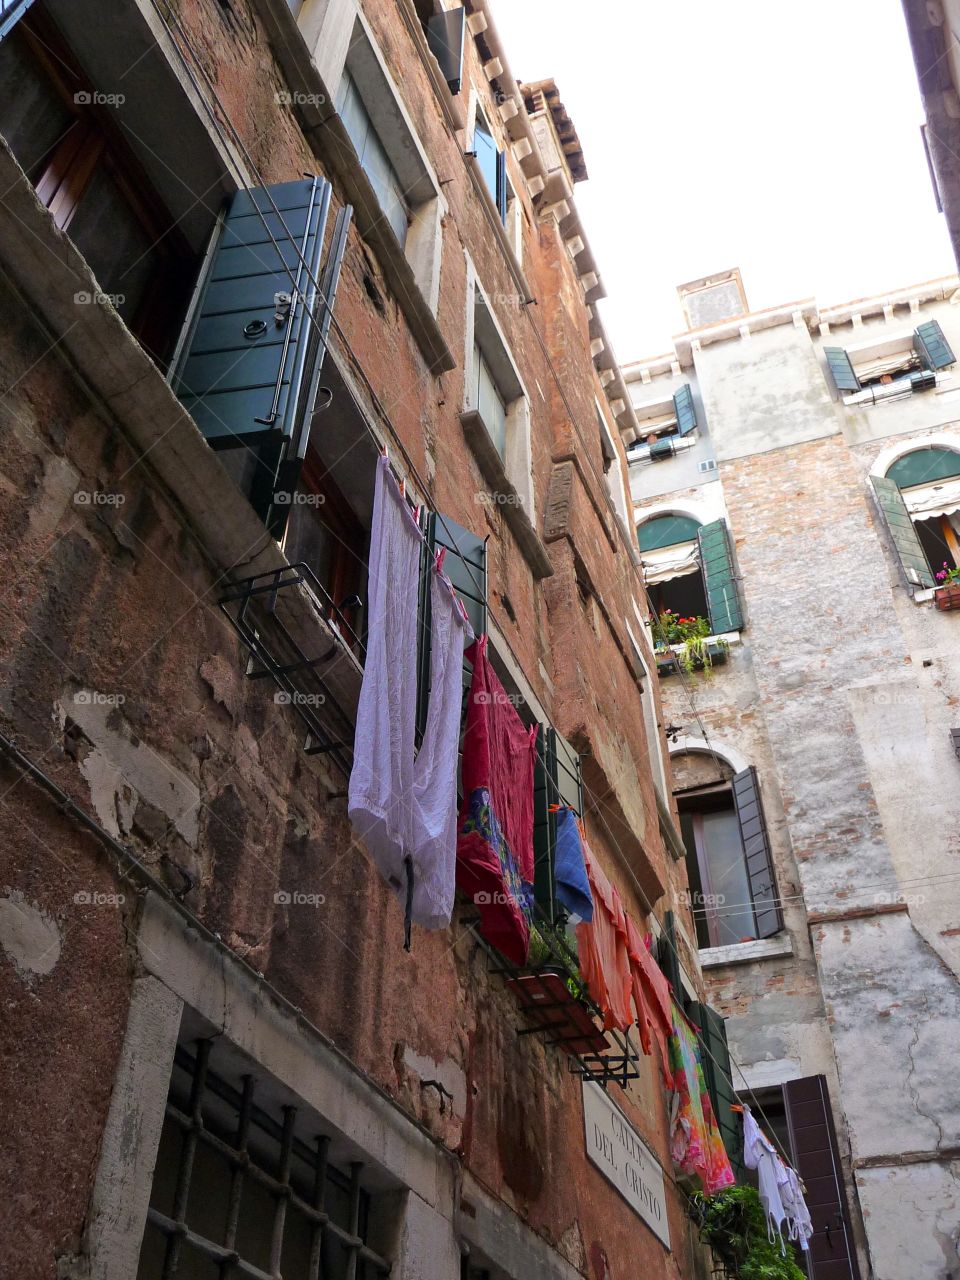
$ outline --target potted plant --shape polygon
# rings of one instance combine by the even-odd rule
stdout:
[[[944,562],[941,569],[935,574],[938,585],[935,592],[936,605],[938,609],[945,611],[960,609],[960,568],[950,567]]]
[[[551,947],[543,933],[532,925],[527,965],[524,970],[507,979],[507,985],[513,992],[527,1025],[525,1034],[538,1034],[547,1044],[555,1044],[568,1053],[595,1055],[609,1048],[605,1033],[597,1026],[591,1009],[585,1001],[582,980],[568,966],[562,947]]]
[[[692,1210],[698,1221],[701,1240],[710,1246],[715,1256],[723,1264],[724,1274],[737,1280],[804,1280],[804,1273],[794,1259],[793,1251],[789,1244],[785,1246],[778,1232],[772,1242],[769,1237],[766,1218],[757,1190],[750,1185],[737,1185],[712,1196],[696,1193],[691,1197]]]
[[[678,666],[688,674],[697,669],[710,669],[715,660],[724,660],[728,646],[725,641],[709,639],[711,632],[710,621],[702,616],[683,617],[666,608],[657,618],[653,626],[654,641],[659,670],[663,673]]]

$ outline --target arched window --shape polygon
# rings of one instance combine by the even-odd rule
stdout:
[[[671,754],[682,833],[687,853],[687,871],[699,947],[703,948],[728,945],[769,937],[784,928],[757,772],[752,766],[737,773],[725,760],[697,751]]]
[[[721,520],[704,525],[694,517],[679,512],[655,515],[639,525],[637,534],[645,580],[655,612],[659,616],[668,610],[682,617],[704,617],[709,620],[712,635],[741,630],[743,618],[733,561],[731,543],[726,524]]]
[[[919,448],[903,455],[890,466],[885,476],[871,478],[907,580],[913,584],[925,588],[933,587],[944,569],[960,568],[960,451],[938,446]]]

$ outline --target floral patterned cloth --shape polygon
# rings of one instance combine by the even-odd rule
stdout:
[[[671,1156],[682,1173],[699,1176],[705,1194],[713,1194],[734,1184],[735,1178],[716,1121],[704,1078],[696,1031],[674,1003],[673,1010],[673,1032],[669,1043],[670,1059],[673,1075],[673,1095],[671,1138]]]

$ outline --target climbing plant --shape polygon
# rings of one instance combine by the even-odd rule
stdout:
[[[701,1240],[710,1246],[731,1280],[805,1280],[804,1274],[794,1259],[792,1246],[777,1235],[772,1243],[769,1238],[766,1219],[757,1190],[750,1186],[739,1185],[709,1197],[697,1192],[692,1198],[694,1212],[698,1219]]]

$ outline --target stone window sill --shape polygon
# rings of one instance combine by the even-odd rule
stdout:
[[[713,665],[722,665],[726,660],[727,648],[741,643],[741,632],[735,631],[705,637],[705,642],[709,648]],[[678,655],[683,651],[684,645],[669,645],[666,649],[655,651],[659,676],[666,676],[677,673],[678,665],[671,655]]]
[[[703,969],[714,968],[729,965],[754,962],[774,958],[789,956],[794,953],[792,938],[788,933],[782,932],[774,937],[721,946],[699,949],[700,964]]]
[[[467,410],[459,415],[466,440],[491,490],[491,503],[499,508],[535,578],[539,579],[553,575],[553,567],[546,548],[536,531],[526,509],[525,501],[508,475],[503,461],[479,413],[475,410]]]

